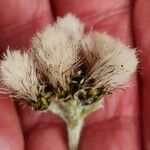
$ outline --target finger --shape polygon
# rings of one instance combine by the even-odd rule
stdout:
[[[53,124],[52,122],[49,124],[39,124],[35,127],[27,132],[26,137],[26,150],[67,150],[67,149],[66,145],[64,141],[66,141],[67,137],[63,135],[66,135],[64,131],[64,125]]]
[[[150,5],[149,0],[135,0],[134,11],[134,26],[135,38],[136,46],[141,50],[140,53],[141,71],[140,75],[141,81],[140,85],[141,97],[142,102],[141,103],[142,108],[143,126],[143,133],[144,137],[143,141],[144,143],[144,147],[146,150],[150,149],[150,127],[149,129],[150,123],[150,108],[149,110],[150,103],[149,99],[150,95],[150,65],[149,63],[150,53],[149,49],[150,45],[150,31],[149,27],[150,21],[150,13],[149,8],[150,10]]]
[[[3,150],[9,150],[7,149],[16,150],[23,150],[24,148],[24,143],[21,128],[19,122],[19,120],[17,114],[15,110],[15,106],[10,102],[10,98],[4,99],[0,96],[1,97],[0,100],[0,148]]]
[[[98,123],[92,124],[90,126],[86,126],[83,130],[84,135],[82,136],[81,137],[81,143],[82,143],[80,147],[81,150],[97,150],[101,149],[106,150],[128,150],[126,149],[135,150],[140,150],[140,148],[138,144],[136,144],[138,140],[137,131],[138,133],[138,128],[136,128],[137,124],[137,120],[134,121],[134,123],[132,118],[116,118],[114,119],[106,120],[106,121]],[[115,125],[114,123],[115,121]]]
[[[106,3],[104,0],[84,1],[75,0],[71,1],[67,0],[53,0],[53,5],[55,14],[59,16],[63,16],[65,14],[69,12],[76,14],[80,19],[86,23],[86,28],[90,28],[93,26],[94,29],[99,31],[106,32],[114,36],[114,37],[118,37],[128,45],[132,45],[131,11],[131,1],[127,0],[120,1],[114,0],[110,2]],[[88,117],[87,121],[87,125],[98,122],[103,122],[104,120],[108,120],[107,125],[111,119],[117,118],[117,122],[115,121],[112,123],[117,131],[118,122],[126,118],[130,120],[134,124],[137,126],[130,126],[135,133],[130,135],[129,128],[127,128],[127,133],[132,137],[131,139],[134,144],[136,148],[135,149],[139,147],[140,140],[139,138],[139,121],[138,123],[139,115],[139,108],[138,91],[137,78],[135,74],[131,81],[135,85],[124,89],[126,91],[119,90],[112,95],[112,96],[107,98],[104,105],[104,109],[99,110]],[[106,133],[106,139],[109,144],[113,144],[113,141],[109,140],[109,135]],[[124,129],[119,129],[120,135],[124,133]],[[88,138],[92,140],[92,139],[96,131],[93,130],[93,135]],[[123,141],[120,141],[122,145],[126,148]],[[108,134],[113,135],[113,130]],[[83,132],[83,138],[87,139]],[[130,146],[127,148],[131,149],[130,144],[125,143]],[[120,138],[119,136],[116,136],[116,140]],[[116,144],[116,149],[120,149],[119,148]],[[126,121],[122,122],[126,125]],[[102,144],[102,149],[105,149]],[[88,148],[88,143],[86,143],[86,144]],[[103,136],[105,135],[103,131]],[[98,132],[101,134],[101,131]],[[129,143],[132,141],[128,141]],[[82,143],[85,144],[85,142]]]

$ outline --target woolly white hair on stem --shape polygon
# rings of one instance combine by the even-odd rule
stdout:
[[[63,19],[58,19],[57,24],[53,25],[55,26],[50,26],[42,32],[37,34],[33,40],[32,39],[33,45],[33,52],[36,58],[42,65],[42,69],[45,74],[54,87],[57,87],[58,82],[64,89],[66,89],[67,81],[69,81],[69,78],[75,68],[73,67],[77,67],[81,64],[80,63],[78,56],[78,45],[77,40],[73,40],[78,37],[79,38],[81,33],[79,32],[83,29],[81,29],[80,24],[76,18],[71,16],[70,14]],[[67,24],[70,22],[72,21],[73,29],[72,28],[71,30],[71,26]],[[65,31],[64,28],[65,30],[68,26],[68,32]],[[76,34],[74,39],[73,36],[76,31]],[[74,33],[69,32],[72,30],[73,32]]]
[[[127,47],[119,41],[104,33],[92,33],[88,35],[87,35],[83,41],[84,42],[82,42],[87,59],[87,60],[93,64],[91,67],[90,75],[89,79],[92,78],[97,80],[95,82],[97,87],[102,86],[112,89],[110,88],[115,88],[120,85],[124,84],[129,78],[131,74],[135,72],[138,63],[137,58],[135,54],[135,50],[128,47]],[[95,60],[90,57],[89,58],[91,52],[93,55],[98,56]]]
[[[38,82],[34,65],[32,60],[27,53],[22,53],[19,51],[13,51],[7,50],[6,54],[4,56],[4,60],[1,61],[0,69],[1,73],[2,81],[6,87],[16,93],[15,96],[19,98],[20,99],[22,98],[27,100],[32,98],[35,99],[38,92],[37,88],[38,84]]]

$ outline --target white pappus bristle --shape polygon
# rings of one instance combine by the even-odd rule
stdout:
[[[1,73],[2,81],[7,88],[13,91],[16,96],[17,94],[19,98],[27,99],[27,100],[32,98],[35,99],[38,92],[37,90],[38,82],[34,65],[32,60],[27,53],[23,53],[19,51],[13,51],[7,50],[6,54],[4,56],[4,60],[1,61],[0,69]]]
[[[84,33],[84,24],[80,22],[80,20],[75,16],[71,14],[68,14],[62,18],[59,18],[58,16],[56,24],[54,25],[58,28],[60,28],[66,32],[68,32],[68,34],[70,34],[74,41],[76,41],[80,40]]]
[[[73,67],[78,67],[79,64],[80,66],[80,58],[78,58],[78,50],[79,46],[78,41],[80,40],[82,32],[82,24],[80,27],[80,23],[74,16],[73,18],[70,14],[63,19],[59,18],[57,22],[54,26],[50,26],[43,31],[44,32],[39,33],[32,39],[33,45],[32,49],[35,56],[41,64],[42,66],[42,70],[48,78],[50,82],[56,88],[58,83],[65,89],[70,76],[75,68]],[[71,21],[73,23],[70,25]],[[68,29],[68,32],[65,31]]]
[[[137,58],[135,54],[135,50],[128,47],[127,47],[118,40],[113,38],[110,36],[104,33],[91,33],[85,37],[82,42],[85,53],[89,62],[91,61],[92,64],[89,78],[93,78],[96,79],[96,86],[105,86],[103,87],[109,86],[115,88],[120,85],[124,84],[135,71],[137,67],[138,62]],[[92,59],[90,59],[90,53],[93,53],[93,55],[97,56],[96,60]]]

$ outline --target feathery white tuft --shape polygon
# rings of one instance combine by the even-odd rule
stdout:
[[[38,84],[38,82],[34,65],[32,60],[27,53],[22,53],[19,51],[13,51],[7,50],[6,54],[4,56],[4,60],[1,61],[1,65],[0,66],[2,81],[6,87],[10,90],[14,92],[14,94],[20,98],[27,99],[27,100],[32,98],[35,99],[38,92],[37,88]]]
[[[78,50],[78,46],[77,42],[73,40],[69,33],[65,31],[60,28],[53,26],[54,27],[49,27],[44,31],[38,34],[37,35],[34,39],[33,37],[33,52],[37,60],[40,62],[42,70],[54,87],[57,87],[58,83],[65,89],[70,76],[75,68],[73,67],[77,67],[79,65]],[[76,65],[73,64],[77,63],[76,64]]]
[[[94,78],[92,79],[96,79],[96,86],[109,87],[109,86],[115,88],[120,85],[124,84],[129,79],[130,75],[135,72],[138,62],[135,54],[135,50],[125,46],[120,41],[113,38],[104,33],[105,34],[98,33],[94,33],[86,36],[82,43],[88,62],[90,62],[91,61],[92,65],[89,79]],[[98,56],[95,60],[90,58],[90,53],[93,57]]]
[[[61,18],[58,17],[57,19],[57,23],[55,25],[56,27],[61,29],[68,33],[69,34],[70,34],[73,39],[73,40],[77,41],[80,40],[84,33],[84,24],[80,22],[80,20],[75,16],[71,14],[67,14],[65,17]]]

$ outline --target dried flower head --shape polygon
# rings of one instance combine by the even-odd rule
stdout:
[[[80,58],[78,57],[79,47],[79,40],[81,39],[83,32],[83,25],[79,22],[77,18],[70,16],[72,15],[67,15],[64,19],[58,18],[57,23],[53,24],[55,25],[45,29],[43,32],[39,33],[34,37],[32,41],[33,43],[33,53],[35,56],[38,62],[40,62],[40,63],[42,70],[49,80],[49,82],[56,88],[59,83],[61,87],[65,90],[70,77],[70,76],[74,74],[74,70],[80,65]]]
[[[58,16],[57,21],[54,25],[56,28],[59,28],[66,32],[72,37],[74,41],[79,41],[82,37],[84,34],[84,24],[80,22],[80,20],[71,14],[67,14],[64,18],[59,18]]]
[[[83,47],[83,52],[90,67],[89,76],[88,80],[94,80],[93,84],[97,87],[104,87],[108,90],[112,90],[125,83],[126,83],[129,78],[136,69],[138,61],[137,60],[135,49],[132,49],[126,46],[118,40],[115,39],[105,33],[101,33],[93,32],[95,33],[91,33],[85,37],[82,41]]]
[[[32,51],[29,56],[26,52],[22,53],[18,51],[11,52],[8,50],[4,57],[4,59],[1,63],[1,71],[2,79],[5,85],[15,93],[15,98],[30,99],[37,101],[38,98],[42,99],[38,91],[47,91],[49,86],[49,91],[43,95],[50,93],[47,98],[56,100],[63,99],[63,102],[73,99],[79,101],[84,105],[90,104],[97,101],[114,90],[116,88],[120,86],[126,82],[129,78],[132,73],[136,70],[137,64],[137,60],[134,49],[127,47],[119,41],[104,33],[91,32],[86,35],[83,34],[84,26],[74,15],[69,14],[63,18],[58,18],[56,23],[52,26],[47,27],[45,30],[37,34],[32,40]],[[45,80],[39,83],[39,81],[41,76]]]
[[[44,107],[44,105],[41,100],[41,96],[39,95],[42,95],[43,99],[46,95],[46,93],[44,91],[45,84],[40,85],[39,80],[40,79],[36,71],[36,67],[33,61],[30,57],[28,53],[17,51],[11,51],[8,49],[6,53],[5,55],[4,53],[4,59],[1,63],[0,67],[1,71],[1,76],[2,82],[10,92],[10,95],[15,99],[20,101],[20,103],[25,103],[32,106],[36,109],[40,109]],[[40,102],[39,100],[40,97]]]

